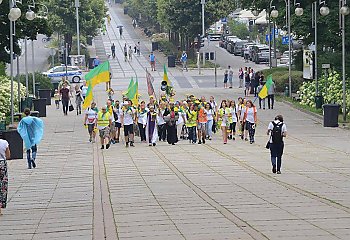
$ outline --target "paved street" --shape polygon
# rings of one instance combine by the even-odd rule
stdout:
[[[216,134],[213,140],[204,145],[192,145],[183,140],[173,147],[162,141],[152,148],[142,144],[138,137],[134,148],[126,148],[122,143],[113,145],[107,150],[100,150],[100,144],[89,144],[87,131],[82,125],[83,119],[72,112],[66,117],[52,105],[48,107],[48,117],[44,118],[45,126],[44,138],[38,149],[37,169],[27,170],[25,160],[9,160],[9,202],[0,219],[0,239],[12,240],[66,239],[79,240],[124,239],[199,240],[247,239],[319,240],[350,239],[350,150],[349,146],[350,132],[339,128],[323,128],[319,119],[278,102],[274,110],[259,110],[256,143],[252,145],[241,140],[231,141],[226,146],[222,144],[220,133]],[[149,68],[147,58],[151,44],[144,38],[138,36],[131,26],[131,20],[123,14],[119,6],[112,9],[112,25],[107,28],[108,33],[95,39],[96,53],[105,60],[113,41],[117,47],[117,59],[111,61],[113,76],[112,87],[117,90],[115,98],[120,98],[121,92],[126,90],[131,77],[138,77],[142,100],[147,100],[144,68]],[[218,89],[205,84],[214,80],[211,70],[205,71],[201,77],[195,69],[186,73],[174,68],[169,70],[169,77],[177,91],[176,98],[181,100],[187,92],[200,96],[215,96],[218,101],[225,98],[235,99],[243,94],[241,89],[223,89],[220,77]],[[265,146],[267,140],[266,131],[267,125],[278,113],[284,116],[288,128],[288,132],[281,176],[272,174],[269,153]],[[134,58],[132,62],[124,62],[122,48],[125,42],[132,45],[138,40],[142,41],[142,56]],[[155,89],[159,89],[163,73],[162,68],[163,57],[157,53],[157,71],[152,73],[155,79]],[[95,96],[99,107],[104,104],[106,97],[103,84],[95,88]],[[125,26],[122,40],[116,30],[117,23]]]

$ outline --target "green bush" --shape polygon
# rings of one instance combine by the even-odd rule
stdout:
[[[4,62],[0,62],[0,76],[6,76],[6,64]]]
[[[289,84],[289,75],[288,68],[282,67],[278,68],[267,69],[262,71],[266,79],[268,75],[272,74],[273,81],[275,82],[277,92],[284,92],[285,88],[285,86]],[[303,77],[303,73],[301,71],[297,71],[293,70],[291,73],[292,85],[292,92],[297,92],[304,81]]]
[[[38,83],[39,83],[39,88],[42,89],[53,89],[53,85],[51,82],[51,78],[48,77],[39,72],[35,72],[35,82]],[[33,94],[33,81],[32,74],[28,74],[28,90],[30,94]],[[20,77],[20,81],[25,87],[26,85],[26,79],[25,74],[22,74],[18,77]]]
[[[166,56],[170,55],[174,55],[174,53],[177,57],[179,51],[178,51],[176,46],[172,43],[166,40],[160,40],[158,43],[160,48]]]
[[[10,79],[4,76],[0,76],[0,117],[7,116],[10,114],[11,106],[10,100],[11,98],[11,83]],[[18,108],[18,101],[19,103],[17,92],[18,87],[17,83],[13,85],[13,89],[14,95],[13,93],[14,101],[14,108],[16,112]],[[25,95],[25,87],[22,85],[20,85],[20,97],[24,97]]]

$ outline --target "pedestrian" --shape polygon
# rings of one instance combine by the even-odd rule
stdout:
[[[240,136],[242,140],[248,140],[247,137],[247,133],[245,125],[245,121],[244,117],[246,105],[246,99],[239,97],[238,100],[238,112],[240,127]]]
[[[189,107],[189,108],[186,113],[187,117],[186,127],[188,128],[188,138],[190,143],[195,144],[197,140],[196,130],[197,124],[197,119],[198,113],[194,104],[195,103],[191,103],[191,104]]]
[[[171,100],[168,107],[165,110],[164,114],[164,118],[166,122],[167,140],[168,144],[174,145],[178,142],[176,124],[177,119],[178,121],[179,116],[177,111],[175,111],[175,104],[173,100]]]
[[[120,132],[122,125],[121,123],[122,109],[121,109],[119,100],[116,100],[114,105],[113,112],[114,116],[115,124],[116,131],[114,141],[119,144]]]
[[[58,89],[55,89],[54,97],[56,109],[59,109],[60,95],[58,91]]]
[[[183,72],[185,68],[187,72],[188,71],[187,64],[187,59],[188,57],[186,51],[183,51],[181,58],[182,66],[182,70]]]
[[[247,100],[246,107],[244,115],[244,121],[246,124],[246,130],[248,131],[249,135],[250,144],[253,144],[255,141],[255,137],[254,139],[255,134],[255,130],[257,121],[257,112],[256,108],[252,102],[251,100]]]
[[[138,56],[140,56],[140,43],[139,41],[136,45],[136,51]]]
[[[111,50],[112,54],[112,58],[115,59],[116,54],[115,53],[115,45],[116,44],[112,43]]]
[[[208,140],[212,140],[213,132],[212,130],[214,122],[215,114],[215,113],[210,104],[208,103],[206,103],[205,106],[205,110],[207,118],[206,128],[206,132],[207,138]]]
[[[275,84],[273,80],[272,83],[268,89],[268,97],[267,95],[268,101],[268,109],[271,109],[269,108],[273,109],[274,107],[274,100],[275,88]]]
[[[260,110],[263,106],[264,111],[265,109],[265,98],[260,98],[259,96],[259,108]],[[259,94],[262,89],[264,85],[265,84],[261,81],[260,80],[259,85],[257,89],[257,93]]]
[[[83,101],[84,101],[82,94],[82,92],[78,84],[76,84],[75,87],[75,97],[76,109],[77,115],[81,114],[81,109],[82,105],[81,107]]]
[[[160,101],[158,115],[157,119],[158,129],[158,133],[159,141],[165,141],[166,139],[166,123],[164,119],[165,107],[165,102],[162,101],[161,103]]]
[[[246,72],[244,77],[245,81],[245,87],[244,92],[245,96],[249,96],[251,84],[251,82],[248,72]]]
[[[115,120],[114,115],[115,117],[113,106],[113,100],[110,98],[109,98],[106,103],[106,111],[108,112],[111,119],[111,122],[109,126],[109,139],[112,144],[115,144],[115,137],[116,133]]]
[[[227,144],[227,142],[228,136],[227,131],[229,127],[229,117],[231,116],[231,112],[227,104],[226,100],[223,100],[218,111],[217,120],[218,124],[220,127],[222,131],[222,136],[224,145],[225,144]]]
[[[85,111],[84,126],[86,126],[89,134],[89,142],[95,142],[96,135],[97,119],[98,110],[96,107],[96,103],[94,102],[92,102],[90,107],[88,107]]]
[[[8,184],[8,175],[7,170],[8,172],[7,165],[7,159],[10,159],[11,155],[9,145],[7,141],[2,139],[0,139],[0,215],[2,215],[2,213],[1,209],[5,209],[7,205]]]
[[[93,61],[93,66],[94,68],[98,66],[100,63],[99,57],[97,55]]]
[[[110,27],[111,21],[111,17],[108,13],[107,16],[107,22]],[[110,5],[110,0],[108,0],[109,2]]]
[[[244,76],[244,72],[242,68],[240,68],[239,71],[239,88],[243,88],[243,82]]]
[[[82,86],[80,87],[82,96],[84,100],[85,100],[88,88],[87,83],[84,79]]]
[[[126,62],[128,59],[128,48],[126,43],[125,42],[124,49],[124,61]]]
[[[129,56],[129,61],[132,61],[133,51],[131,46],[129,46],[128,54]]]
[[[257,89],[259,85],[260,73],[261,72],[256,72],[253,77],[252,82],[252,86],[254,97],[258,97],[258,93]]]
[[[146,128],[146,138],[149,145],[150,146],[156,146],[156,142],[158,137],[157,124],[157,113],[156,113],[154,105],[149,105],[149,112],[147,113]]]
[[[122,110],[122,121],[121,121],[124,128],[124,134],[126,147],[129,147],[129,143],[131,147],[134,147],[134,132],[133,128],[135,115],[135,110],[132,105],[132,101],[130,100],[124,102]]]
[[[119,26],[119,30],[120,38],[122,38],[123,32],[123,27],[121,26]]]
[[[223,78],[224,85],[224,89],[228,88],[227,87],[228,77],[228,72],[227,68],[224,72],[224,80]]]
[[[244,56],[245,62],[248,62],[249,60],[249,55],[250,53],[249,48],[247,45],[244,50]]]
[[[103,106],[97,115],[97,125],[99,132],[101,147],[101,149],[104,149],[106,143],[106,149],[109,149],[110,145],[110,128],[112,121],[111,115],[110,114],[107,110],[106,106]]]
[[[231,116],[229,118],[230,127],[229,128],[229,134],[228,139],[233,140],[235,140],[236,129],[237,121],[238,121],[237,108],[236,104],[234,100],[233,100],[229,102],[229,106],[228,107],[230,108]]]
[[[64,83],[62,86],[62,88],[60,90],[61,99],[63,108],[63,112],[65,116],[66,115],[68,114],[68,107],[70,100],[70,91],[68,87],[67,83]]]
[[[151,52],[150,56],[149,54],[149,59],[151,67],[151,71],[156,71],[155,66],[155,56],[153,52]]]
[[[35,168],[36,168],[36,162],[35,162],[37,154],[37,146],[40,142],[43,136],[44,129],[44,125],[42,120],[39,118],[30,116],[30,110],[31,109],[28,108],[24,109],[24,113],[25,117],[21,119],[17,129],[18,132],[22,138],[25,145],[27,155],[27,159],[28,169]]]
[[[268,140],[267,146],[270,150],[272,167],[272,172],[274,173],[281,174],[281,170],[282,158],[284,147],[284,143],[283,138],[287,136],[287,128],[282,115],[277,115],[274,121],[270,122],[268,126],[267,135],[269,135],[269,142]]]
[[[132,21],[133,28],[135,29],[137,25],[135,17]]]
[[[181,102],[177,101],[175,105],[176,111],[177,111],[179,116],[177,121],[176,122],[177,136],[178,140],[181,139],[183,139],[183,128],[186,121],[186,115],[184,111],[184,106],[181,106]]]
[[[206,125],[208,121],[207,116],[207,114],[204,107],[204,102],[202,102],[202,103],[198,105],[198,122],[197,126],[198,134],[198,144],[202,144],[201,143],[205,144],[206,132]]]
[[[146,127],[147,116],[147,112],[146,105],[144,101],[143,100],[140,104],[139,108],[137,112],[137,122],[140,134],[142,144],[146,142],[146,131],[145,127]]]
[[[233,77],[234,73],[232,68],[230,67],[232,66],[228,66],[228,79],[230,86],[229,88],[232,88],[233,86]]]

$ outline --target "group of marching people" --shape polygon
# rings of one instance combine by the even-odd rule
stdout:
[[[257,120],[257,110],[252,101],[239,97],[237,103],[233,100],[222,100],[220,104],[217,103],[212,95],[208,102],[205,97],[197,98],[192,95],[188,96],[186,100],[176,101],[172,98],[168,99],[163,94],[158,102],[153,96],[150,96],[149,102],[142,101],[135,107],[131,100],[124,97],[122,101],[109,99],[100,111],[96,108],[96,103],[92,103],[85,113],[84,124],[88,129],[90,137],[88,141],[93,142],[98,128],[102,149],[108,149],[111,144],[120,143],[121,127],[124,131],[125,143],[126,147],[134,147],[134,141],[135,135],[139,136],[142,143],[147,143],[151,146],[155,146],[158,141],[166,141],[170,144],[174,145],[180,140],[187,140],[191,143],[205,144],[207,140],[212,140],[213,134],[221,128],[223,143],[226,144],[230,140],[236,140],[236,132],[238,132],[241,139],[248,141],[248,134],[250,143],[254,143],[255,128]]]

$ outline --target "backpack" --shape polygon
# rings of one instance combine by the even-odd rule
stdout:
[[[272,143],[277,144],[281,143],[283,142],[282,129],[283,124],[282,122],[278,123],[275,123],[273,120],[272,125],[273,123],[273,128],[271,132],[272,142]]]

